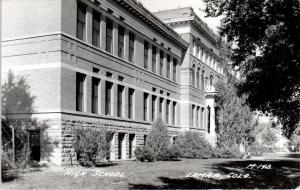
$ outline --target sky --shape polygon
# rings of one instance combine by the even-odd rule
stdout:
[[[139,0],[143,5],[145,7],[152,12],[154,12],[162,10],[179,8],[186,7],[192,7],[197,15],[205,22],[206,22],[209,27],[210,27],[216,34],[218,30],[217,28],[220,24],[220,18],[203,17],[205,16],[204,10],[205,6],[204,1],[200,0]]]

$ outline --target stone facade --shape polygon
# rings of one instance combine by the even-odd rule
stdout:
[[[213,85],[208,85],[211,74],[216,78],[222,78],[221,65],[216,63],[213,67],[194,55],[193,36],[202,34],[197,30],[191,30],[194,26],[190,28],[191,33],[180,33],[176,27],[181,25],[174,24],[169,27],[138,3],[131,0],[50,0],[36,0],[29,3],[16,0],[3,1],[2,23],[3,27],[2,34],[2,61],[3,65],[2,80],[6,80],[7,72],[12,71],[15,76],[24,76],[29,87],[28,95],[34,99],[30,106],[32,110],[18,110],[7,113],[8,118],[15,120],[37,120],[41,123],[47,123],[47,129],[41,133],[40,138],[46,135],[49,141],[40,145],[42,155],[49,149],[47,158],[40,158],[60,165],[67,165],[76,162],[76,155],[72,146],[72,128],[77,126],[92,128],[104,128],[114,131],[110,156],[112,160],[124,160],[133,159],[129,150],[133,150],[137,147],[143,145],[145,136],[150,129],[152,123],[158,115],[162,115],[168,127],[171,136],[175,136],[184,131],[189,130],[200,132],[213,144],[215,140],[213,108],[208,114],[208,106],[214,108],[214,94]],[[210,31],[206,30],[207,34],[200,38],[206,48],[213,48],[213,54],[218,60],[218,48],[214,41],[210,39]],[[197,76],[198,67],[205,73],[203,84],[201,88]],[[39,129],[41,125],[32,123],[26,130]],[[16,101],[22,101],[22,97],[17,97]],[[120,147],[119,142],[124,143]]]

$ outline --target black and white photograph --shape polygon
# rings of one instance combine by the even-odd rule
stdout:
[[[1,159],[1,171],[0,190],[81,190],[186,189],[300,189],[300,0],[0,0],[0,31]]]

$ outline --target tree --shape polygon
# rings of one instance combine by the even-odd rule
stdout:
[[[262,111],[263,113],[270,114],[277,117],[283,125],[283,133],[289,138],[299,121],[300,101],[300,85],[299,81],[300,65],[300,59],[299,38],[300,30],[299,21],[300,13],[298,0],[292,0],[288,1],[282,0],[252,0],[240,1],[234,0],[230,1],[226,0],[203,0],[207,5],[205,10],[207,15],[215,17],[222,15],[224,16],[220,29],[220,34],[226,37],[228,41],[234,44],[230,57],[234,66],[239,67],[244,80],[238,87],[240,94],[247,93],[247,101],[252,109]]]
[[[291,141],[290,143],[293,147],[294,145],[294,150],[292,151],[300,151],[300,126],[298,126],[294,132],[291,137]]]
[[[166,160],[166,159],[170,144],[170,136],[168,135],[168,131],[167,127],[160,116],[152,125],[152,127],[149,133],[148,134],[146,142],[146,149],[150,149],[153,154],[154,159],[159,161],[160,160]]]
[[[246,105],[245,96],[239,97],[237,94],[237,90],[235,86],[237,83],[234,78],[229,75],[226,79],[219,81],[216,85],[216,87],[219,92],[216,96],[216,102],[218,106],[218,110],[216,116],[216,121],[217,143],[218,147],[226,146],[228,147],[232,147],[238,144],[247,142],[251,140],[251,132],[253,131],[254,125],[253,113],[250,110],[249,106]]]

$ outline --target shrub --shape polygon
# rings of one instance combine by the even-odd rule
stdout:
[[[153,158],[158,161],[168,160],[169,156],[168,154],[170,142],[170,136],[168,135],[168,131],[167,127],[163,121],[161,117],[159,117],[152,125],[152,127],[149,133],[148,134],[146,142],[146,151],[147,151],[152,154]]]
[[[175,146],[179,153],[180,157],[185,158],[191,158],[193,159],[198,158],[202,158],[207,159],[205,158],[210,158],[213,151],[212,147],[211,146],[199,133],[187,131],[183,134],[179,135],[179,136],[175,142]]]
[[[170,136],[168,135],[168,131],[167,127],[163,121],[161,117],[159,117],[152,125],[152,127],[147,137],[146,143],[144,147],[138,147],[135,152],[134,151],[137,160],[142,161],[164,161],[176,159],[178,154],[174,147],[170,146]]]
[[[151,162],[154,160],[153,153],[152,151],[151,153],[151,150],[145,147],[138,147],[134,152],[135,156],[137,160],[142,162],[146,161]]]
[[[102,160],[108,158],[110,153],[110,145],[111,133],[107,131],[102,129],[100,130],[94,130],[88,129],[78,128],[74,130],[74,132],[75,138],[73,144],[75,150],[77,154],[77,159],[80,165],[87,167],[95,166],[97,162]]]
[[[212,157],[215,158],[237,158],[235,159],[242,158],[243,156],[242,152],[241,154],[237,146],[227,147],[228,146],[223,146],[221,147],[216,147],[212,153]]]
[[[13,150],[12,148],[4,147],[2,148],[1,159],[1,175],[2,181],[8,181],[10,179],[17,177],[16,168],[16,166],[14,162],[13,161]]]
[[[253,142],[248,148],[248,151],[251,156],[262,156],[263,153],[271,152],[271,149],[265,146],[263,146],[258,142],[257,141]]]

